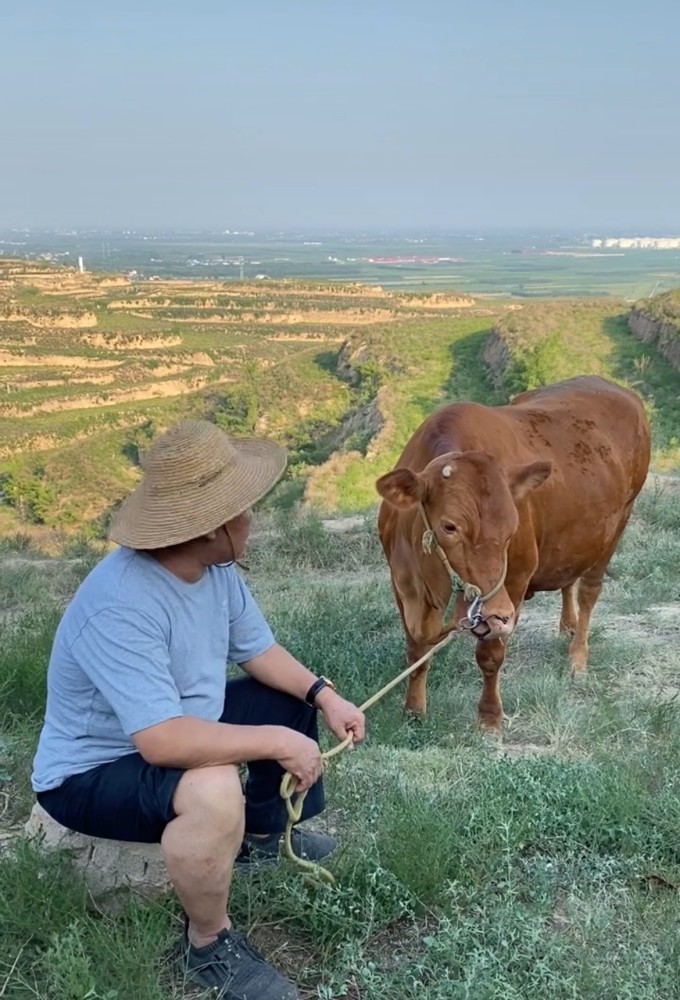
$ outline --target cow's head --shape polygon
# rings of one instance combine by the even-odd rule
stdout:
[[[376,483],[377,491],[387,503],[402,511],[422,504],[430,524],[453,569],[467,583],[476,585],[484,595],[489,593],[502,577],[506,551],[519,526],[518,506],[527,495],[545,481],[551,472],[551,462],[540,461],[504,469],[497,460],[483,452],[452,452],[435,459],[422,471],[417,473],[407,468],[398,468],[383,476]],[[513,632],[515,609],[504,586],[484,604],[483,615],[490,630],[489,636],[503,637]],[[467,606],[461,595],[454,610],[454,622],[466,617]],[[432,575],[438,574],[441,580],[442,566],[434,553],[424,558],[432,561]]]

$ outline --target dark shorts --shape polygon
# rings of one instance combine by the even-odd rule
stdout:
[[[122,841],[154,843],[160,842],[165,826],[175,818],[173,803],[174,793],[185,770],[149,765],[139,753],[133,752],[113,761],[68,778],[58,788],[36,794],[40,805],[58,822],[69,829],[91,836]],[[262,685],[248,676],[227,681],[224,708],[220,722],[245,725],[284,725],[318,741],[316,711],[297,699]],[[257,761],[248,765],[248,776],[245,787],[246,809],[246,831],[261,834],[283,831],[286,821],[285,805],[278,792],[283,770],[275,761]],[[323,786],[320,780],[307,794],[302,819],[318,815],[324,808]]]

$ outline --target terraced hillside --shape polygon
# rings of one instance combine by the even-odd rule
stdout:
[[[0,262],[0,422],[0,471],[3,475],[4,530],[23,522],[63,527],[88,521],[98,531],[111,506],[136,480],[138,451],[153,432],[182,415],[204,416],[237,433],[266,433],[284,441],[292,451],[292,478],[298,466],[314,459],[316,446],[331,447],[343,417],[355,408],[357,392],[334,372],[338,351],[348,331],[362,327],[457,313],[472,300],[448,295],[414,296],[383,293],[380,289],[283,283],[250,285],[180,281],[133,283],[119,276],[81,275],[73,270],[7,261]]]
[[[656,465],[662,470],[680,465],[680,375],[658,351],[653,336],[642,342],[632,327],[638,311],[611,300],[482,305],[457,294],[388,293],[377,287],[289,282],[132,281],[117,275],[95,275],[22,262],[0,261],[0,534],[57,529],[101,535],[115,505],[138,479],[140,452],[155,432],[182,415],[206,417],[231,432],[267,434],[287,444],[291,457],[288,475],[269,502],[287,506],[301,498],[327,511],[359,511],[375,504],[374,480],[395,461],[408,436],[434,407],[460,397],[496,404],[525,388],[580,372],[597,372],[634,386],[647,401],[654,424]],[[664,296],[644,305],[651,310],[666,309]]]

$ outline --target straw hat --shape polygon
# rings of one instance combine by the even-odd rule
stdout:
[[[128,496],[112,520],[108,537],[121,545],[137,549],[155,549],[188,541],[211,531],[245,511],[267,494],[284,472],[287,458],[285,449],[269,440],[246,438],[232,439],[211,422],[186,420],[171,428],[157,438],[142,459],[143,475],[140,485]]]

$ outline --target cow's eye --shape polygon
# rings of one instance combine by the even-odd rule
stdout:
[[[442,527],[443,531],[447,534],[452,534],[456,533],[457,529],[456,525],[450,521],[442,521]]]

